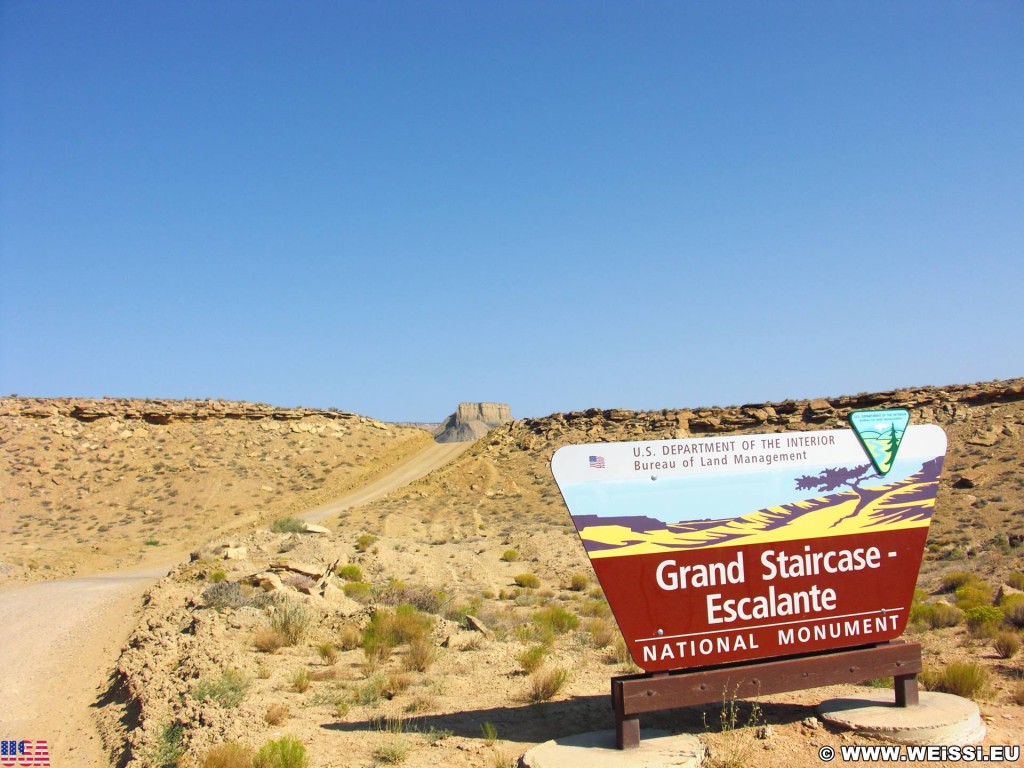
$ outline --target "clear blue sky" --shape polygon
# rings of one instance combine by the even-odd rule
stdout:
[[[517,417],[592,407],[656,408],[732,404],[1024,375],[1024,5],[1015,1],[837,2],[353,2],[0,0],[0,392],[42,396],[208,397],[347,409],[389,420],[441,420],[461,400],[508,401]]]

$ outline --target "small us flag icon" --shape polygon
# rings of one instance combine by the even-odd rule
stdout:
[[[589,456],[589,466],[592,468],[602,469],[605,468],[605,458],[602,456],[595,456],[591,455],[593,456]]]
[[[47,741],[5,740],[0,740],[0,766],[7,768],[15,766],[50,766]]]

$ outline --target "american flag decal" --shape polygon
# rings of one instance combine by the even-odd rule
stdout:
[[[4,768],[43,766],[50,766],[48,747],[46,740],[33,741],[27,740],[0,740],[0,765]]]
[[[589,466],[592,468],[601,469],[605,468],[605,460],[603,456],[589,456]]]

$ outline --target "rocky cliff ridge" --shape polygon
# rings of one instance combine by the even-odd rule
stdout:
[[[455,413],[448,417],[436,438],[438,442],[463,442],[474,441],[484,436],[493,428],[512,421],[510,405],[496,403],[483,402],[479,403],[460,403]]]

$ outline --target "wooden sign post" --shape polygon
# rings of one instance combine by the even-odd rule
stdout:
[[[551,468],[634,661],[652,677],[625,676],[611,681],[621,748],[635,745],[634,724],[640,712],[722,700],[724,681],[748,694],[777,692],[890,675],[898,678],[897,699],[914,704],[921,652],[917,645],[891,643],[905,630],[945,453],[946,436],[937,426],[907,426],[906,411],[862,412],[854,429],[566,446],[555,452]]]

